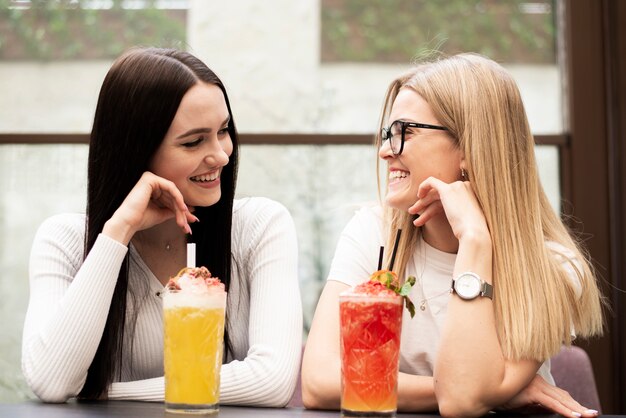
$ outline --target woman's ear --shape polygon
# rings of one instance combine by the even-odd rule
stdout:
[[[463,152],[463,155],[462,153],[461,158],[459,164],[459,169],[467,171],[467,165],[465,157]]]
[[[468,181],[469,179],[468,173],[467,172],[465,159],[466,158],[462,157],[460,163],[460,177],[462,181]]]

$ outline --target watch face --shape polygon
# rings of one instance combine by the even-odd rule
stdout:
[[[480,289],[481,285],[480,280],[476,277],[472,275],[462,275],[456,279],[454,288],[456,292],[461,298],[466,299],[473,299],[477,297],[480,293]]]

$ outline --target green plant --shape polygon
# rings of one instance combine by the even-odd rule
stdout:
[[[186,40],[186,11],[156,9],[154,0],[148,1],[147,7],[142,9],[123,9],[121,0],[115,0],[111,9],[95,10],[87,7],[90,3],[84,0],[71,1],[67,0],[48,1],[40,0],[31,0],[26,9],[14,8],[12,0],[0,0],[0,60],[41,60],[113,58],[130,46],[139,45],[150,45],[166,47],[180,47]]]
[[[499,61],[533,63],[550,63],[555,61],[555,26],[553,13],[525,13],[522,9],[527,0],[449,0],[445,1],[417,0],[322,0],[322,60],[327,62],[340,61],[371,62],[406,62],[431,50],[449,53],[472,51],[487,55]],[[554,0],[542,0],[549,10],[555,10]]]

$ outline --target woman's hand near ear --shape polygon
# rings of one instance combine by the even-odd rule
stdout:
[[[149,172],[145,172],[113,215],[105,224],[102,233],[126,245],[135,233],[174,218],[184,233],[191,233],[190,223],[198,220],[190,211],[185,203],[182,195],[173,182]]]
[[[411,214],[419,214],[418,218],[413,222],[415,226],[423,226],[436,215],[444,212],[456,238],[461,242],[466,237],[472,239],[477,236],[484,239],[490,240],[489,232],[485,218],[471,185],[469,181],[458,181],[448,184],[434,177],[430,177],[421,183],[418,190],[417,201],[407,210]]]

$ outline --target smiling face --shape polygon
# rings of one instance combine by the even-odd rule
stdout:
[[[385,201],[391,207],[405,211],[417,200],[417,194],[419,186],[424,180],[431,176],[450,183],[460,179],[460,172],[462,157],[462,152],[455,146],[450,135],[445,131],[419,128],[406,128],[405,141],[402,153],[397,156],[392,153],[388,143],[384,142],[379,151],[379,156],[388,163],[388,187]],[[434,125],[441,125],[434,115],[430,106],[420,95],[410,88],[402,88],[395,99],[389,117],[388,124],[398,120]]]
[[[190,206],[210,206],[218,202],[221,196],[220,175],[223,167],[227,165],[233,149],[233,144],[228,129],[230,117],[223,93],[218,86],[198,81],[184,96],[165,138],[154,155],[150,165],[150,171],[173,182],[183,195],[186,204]]]

